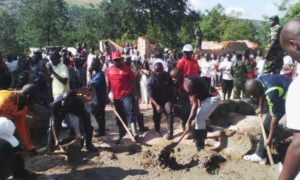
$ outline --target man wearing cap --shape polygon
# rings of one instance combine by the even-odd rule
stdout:
[[[12,121],[4,117],[0,117],[0,171],[0,179],[6,179],[10,176],[13,175],[14,178],[29,179],[34,179],[38,176],[36,174],[25,169],[25,165],[22,156],[18,155],[15,153],[18,148],[19,144],[19,141],[14,137],[14,133],[16,128]]]
[[[283,63],[284,52],[280,45],[279,36],[280,38],[281,27],[279,24],[279,20],[278,16],[274,16],[269,19],[271,30],[269,37],[269,40],[268,45],[265,51],[264,57],[266,60],[263,69],[263,74],[279,74],[281,69],[282,69]]]
[[[113,95],[113,99],[116,110],[124,121],[130,125],[130,128],[135,138],[138,138],[136,127],[136,116],[134,104],[133,84],[135,80],[134,74],[130,67],[124,64],[123,59],[120,52],[117,51],[112,53],[112,57],[113,65],[107,69],[106,73],[108,82],[108,92],[112,91]],[[119,128],[119,138],[117,144],[121,141],[122,137],[125,136],[126,132],[122,125],[117,121]]]
[[[187,44],[183,47],[182,52],[183,52],[183,56],[177,63],[177,67],[181,72],[182,70],[183,75],[186,76],[191,75],[197,77],[195,76],[199,76],[200,72],[197,60],[196,61],[193,57],[193,49],[192,45],[188,44]]]
[[[17,132],[26,150],[35,152],[36,148],[31,142],[29,132],[26,123],[26,115],[28,111],[28,107],[34,104],[38,98],[39,90],[32,84],[27,84],[19,91],[12,91],[4,90],[0,91],[0,116],[1,120],[10,120],[16,127]],[[23,166],[23,171],[19,171],[16,176],[20,177],[24,176],[25,177],[29,176],[28,172],[24,170],[24,163]],[[0,135],[4,129],[0,127]],[[16,146],[13,143],[12,146]],[[0,161],[0,165],[3,161]],[[19,165],[22,166],[22,164]]]

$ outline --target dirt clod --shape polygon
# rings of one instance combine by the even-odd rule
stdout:
[[[222,164],[226,162],[226,160],[223,156],[219,155],[213,155],[205,164],[204,166],[209,174],[217,174],[219,169],[220,169],[221,165]]]

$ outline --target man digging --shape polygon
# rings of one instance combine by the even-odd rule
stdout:
[[[267,136],[267,140],[265,143],[264,140],[263,135],[261,135],[257,149],[255,153],[251,155],[244,156],[244,159],[262,164],[266,164],[266,152],[265,147],[270,146],[272,139],[275,135],[277,126],[279,121],[285,113],[285,101],[287,93],[288,88],[291,82],[291,80],[287,78],[280,75],[265,75],[267,76],[262,76],[256,79],[250,79],[246,81],[245,86],[245,91],[254,97],[259,98],[259,103],[258,108],[256,112],[258,114],[262,114],[263,106],[264,102],[266,101],[268,105],[268,109],[266,117],[264,121],[264,127],[266,131]]]

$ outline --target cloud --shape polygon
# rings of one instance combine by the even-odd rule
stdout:
[[[274,4],[268,3],[270,4],[266,4],[263,8],[263,9],[266,15],[267,14],[274,14],[278,13],[277,6],[276,8],[275,4]]]
[[[241,7],[237,7],[229,6],[225,8],[225,13],[226,15],[235,16],[242,16],[246,14],[246,11]]]
[[[190,4],[191,9],[199,11],[199,10],[201,11],[205,11],[203,10],[209,9],[214,6],[218,4],[218,3],[222,4],[226,1],[228,0],[188,0],[189,6]]]
[[[191,9],[196,10],[203,10],[203,9],[207,8],[207,4],[202,0],[189,0],[188,2],[190,5]]]

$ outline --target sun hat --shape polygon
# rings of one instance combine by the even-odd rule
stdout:
[[[10,120],[4,117],[0,117],[0,138],[5,140],[10,143],[13,147],[17,147],[19,145],[19,141],[14,137],[14,133],[16,128],[13,122]]]

